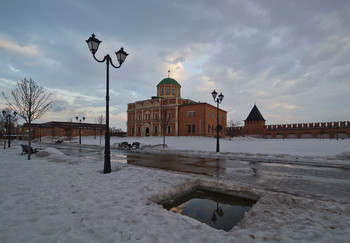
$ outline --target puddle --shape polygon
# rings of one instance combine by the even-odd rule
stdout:
[[[248,199],[227,194],[201,189],[197,189],[183,196],[167,202],[162,205],[167,210],[185,215],[217,229],[221,229],[227,231],[231,230],[244,216],[256,202],[255,200]]]

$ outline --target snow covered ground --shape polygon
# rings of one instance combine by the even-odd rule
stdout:
[[[278,192],[274,192],[240,185],[235,182],[222,181],[204,176],[169,172],[119,163],[112,163],[112,174],[102,174],[103,161],[90,161],[86,159],[66,156],[55,149],[46,147],[42,143],[40,152],[33,155],[30,161],[20,154],[21,150],[17,141],[11,147],[0,151],[0,242],[195,242],[347,242],[350,238],[350,203],[339,203],[332,201],[312,199]],[[236,157],[269,161],[272,158],[283,163],[310,163],[318,165],[350,168],[350,140],[317,140],[313,139],[297,140],[265,140],[246,138],[239,138],[231,140],[220,139],[220,154],[215,153],[216,139],[210,138],[178,137],[166,137],[167,148],[163,149],[158,145],[162,143],[162,137],[153,138],[111,138],[111,144],[123,141],[140,142],[144,151],[158,153],[184,153],[191,156],[211,157],[216,156],[227,158]],[[240,223],[228,232],[217,230],[188,217],[165,210],[158,202],[187,191],[196,186],[255,195],[261,197]],[[99,139],[82,137],[82,144],[99,144]]]

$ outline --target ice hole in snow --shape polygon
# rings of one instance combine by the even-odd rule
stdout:
[[[179,196],[161,203],[165,209],[177,213],[187,216],[206,224],[214,228],[229,231],[237,224],[257,201],[257,200],[250,199],[243,197],[201,188],[197,188],[184,195]]]

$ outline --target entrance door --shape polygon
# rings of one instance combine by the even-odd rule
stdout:
[[[149,128],[146,128],[146,136],[149,136]]]

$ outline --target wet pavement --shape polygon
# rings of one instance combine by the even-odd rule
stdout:
[[[135,165],[180,172],[198,174],[225,181],[234,182],[240,185],[247,186],[251,186],[256,188],[302,196],[310,198],[350,203],[350,170],[345,168],[322,167],[290,164],[283,164],[272,161],[268,163],[254,160],[247,161],[227,159],[200,158],[171,154],[151,154],[139,152],[135,152],[113,149],[111,152],[111,162],[127,163]],[[72,156],[85,157],[94,160],[103,161],[104,155],[104,148],[94,145],[63,145],[49,144],[67,155]]]

